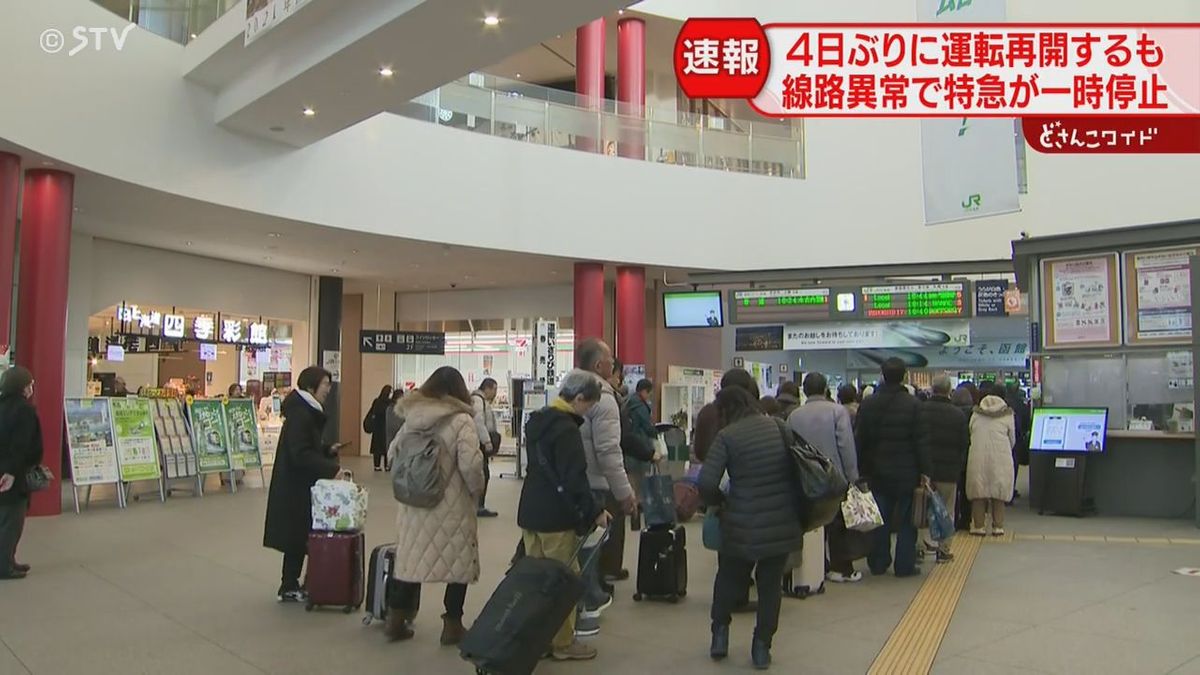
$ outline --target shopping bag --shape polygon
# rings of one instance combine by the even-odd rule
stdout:
[[[883,525],[884,521],[878,506],[871,492],[855,486],[849,489],[846,500],[842,503],[841,512],[847,530],[859,532],[868,532]]]
[[[720,516],[719,510],[715,508],[711,508],[705,516],[702,529],[702,541],[704,548],[713,551],[717,551],[721,550],[722,540]]]
[[[681,480],[674,483],[673,488],[677,522],[681,523],[690,521],[700,509],[702,502],[697,486],[693,483]]]
[[[318,480],[311,489],[312,501],[312,530],[319,531],[350,532],[365,529],[368,500],[366,489],[354,483],[351,478],[329,480]]]
[[[672,478],[668,475],[659,474],[656,468],[651,467],[651,473],[643,480],[642,499],[643,517],[647,526],[651,527],[658,526],[671,525],[675,523],[676,513],[673,484]]]
[[[924,486],[918,486],[914,491],[912,512],[913,516],[913,526],[919,529],[929,528],[928,500],[931,491],[927,490]]]
[[[930,537],[935,541],[946,541],[953,537],[955,530],[953,521],[950,517],[948,509],[939,493],[935,491],[930,491],[928,501]]]

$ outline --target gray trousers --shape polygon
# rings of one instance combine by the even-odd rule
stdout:
[[[6,576],[13,572],[12,565],[15,561],[15,552],[23,531],[28,504],[25,500],[16,504],[0,505],[0,576]]]

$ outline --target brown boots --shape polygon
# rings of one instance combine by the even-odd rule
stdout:
[[[461,617],[454,618],[443,615],[443,629],[440,640],[441,645],[446,646],[458,645],[465,636],[466,630],[462,623]]]
[[[412,628],[412,619],[406,611],[395,609],[390,609],[385,622],[384,632],[386,637],[389,642],[396,642],[410,639],[414,636],[414,632]]]

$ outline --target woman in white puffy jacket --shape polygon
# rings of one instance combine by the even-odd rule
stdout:
[[[1004,518],[1005,504],[1012,499],[1015,478],[1012,452],[1016,442],[1016,434],[1014,413],[1001,396],[985,384],[981,389],[983,397],[970,419],[970,444],[966,476],[966,494],[972,505],[972,520],[970,534],[983,537],[988,533],[985,520],[987,512],[991,513],[992,534],[998,536],[1004,535]]]

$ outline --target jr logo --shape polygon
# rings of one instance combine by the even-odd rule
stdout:
[[[939,16],[947,12],[953,12],[964,8],[972,4],[972,0],[939,0],[939,8],[935,16]]]
[[[982,196],[981,194],[973,194],[961,203],[962,207],[965,211],[977,211],[981,208]]]
[[[963,118],[961,126],[958,132],[958,137],[962,137],[965,136],[969,127],[968,124],[968,118]]]

